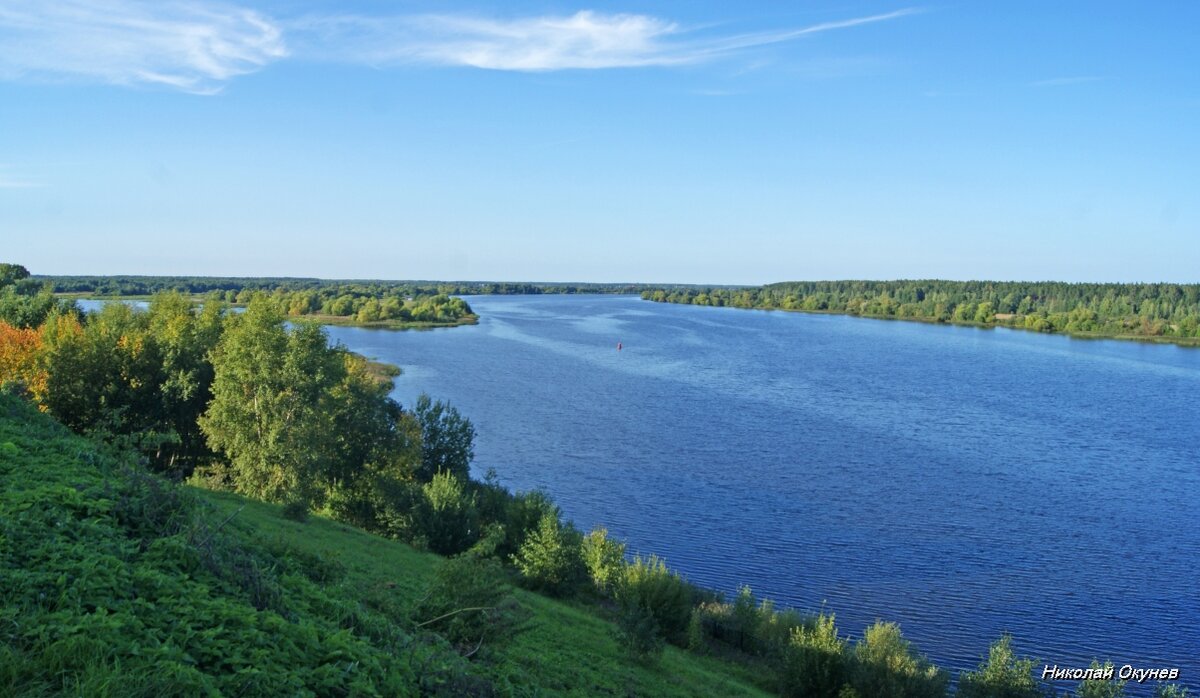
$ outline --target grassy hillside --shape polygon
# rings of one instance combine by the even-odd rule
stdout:
[[[115,696],[225,695],[760,695],[743,668],[668,648],[658,664],[649,666],[629,660],[613,638],[614,627],[591,612],[519,590],[513,592],[525,615],[522,633],[494,640],[471,661],[464,660],[441,637],[421,630],[411,615],[442,559],[344,525],[312,517],[302,524],[283,517],[279,508],[229,495],[173,486],[146,474],[124,455],[103,451],[12,396],[0,394],[0,593],[0,694]]]

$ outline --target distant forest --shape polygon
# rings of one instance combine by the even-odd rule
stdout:
[[[1159,339],[1191,343],[1200,338],[1200,284],[1144,284],[914,280],[890,281],[829,281],[776,283],[756,288],[721,288],[655,289],[642,291],[642,298],[653,301],[712,306],[838,313],[877,318],[889,318],[984,326],[999,326],[1086,336]]]
[[[236,293],[243,291],[314,291],[326,295],[340,295],[334,291],[344,289],[378,297],[391,294],[422,295],[504,295],[539,294],[636,294],[648,289],[667,288],[671,290],[694,288],[686,285],[664,286],[660,284],[616,283],[457,281],[449,282],[418,280],[395,281],[381,280],[333,280],[293,277],[113,276],[58,276],[42,275],[33,277],[36,281],[49,282],[57,293],[82,293],[109,296],[148,296],[159,292],[172,291],[194,294],[205,294],[215,291]]]

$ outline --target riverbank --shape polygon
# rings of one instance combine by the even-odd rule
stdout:
[[[361,321],[354,315],[343,316],[321,313],[288,314],[290,320],[310,321],[325,325],[388,330],[426,330],[478,324],[479,318],[477,314],[471,313],[450,320],[440,321],[388,319]],[[105,302],[114,301],[149,303],[154,295],[100,295],[88,293],[55,293],[55,297],[68,300]],[[184,295],[189,301],[196,305],[201,304],[207,300],[206,296],[197,294]],[[236,308],[244,308],[246,303],[232,302],[227,305]]]
[[[1120,339],[1200,347],[1200,284],[1023,282],[916,280],[868,281],[787,282],[744,288],[657,289],[641,292],[642,299],[667,303],[766,310],[781,310],[958,325],[983,328],[1002,327],[1091,339]]]
[[[457,327],[478,324],[479,318],[477,314],[470,314],[454,320],[442,322],[430,321],[385,320],[361,322],[354,317],[319,314],[306,314],[291,317],[297,319],[313,321],[319,324],[374,329],[397,330],[425,330]]]
[[[968,322],[918,317],[898,317],[890,315],[864,314],[830,310],[811,310],[795,308],[744,308],[736,306],[725,306],[743,310],[776,311],[820,315],[857,317],[867,319],[906,322],[915,322],[933,325],[942,325],[983,329],[1006,329],[1045,334],[1064,335],[1075,339],[1098,340],[1117,340],[1200,348],[1200,337],[1151,336],[1132,334],[1109,334],[1094,332],[1037,330],[1016,324]]]

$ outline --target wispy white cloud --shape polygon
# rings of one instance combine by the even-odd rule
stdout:
[[[819,33],[897,19],[920,11],[906,8],[893,12],[818,24],[791,30],[702,37],[699,32],[671,21],[646,15],[614,14],[581,11],[569,16],[546,16],[504,19],[446,15],[405,16],[385,18],[356,16],[310,17],[289,24],[306,50],[330,59],[381,65],[412,63],[532,72],[578,69],[603,69],[692,64],[756,47],[791,41]]]
[[[710,41],[698,48],[702,54],[720,54],[748,48],[790,41],[825,32],[893,20],[923,12],[921,8],[906,8],[891,12],[816,24],[800,28],[778,31],[741,34]]]
[[[1072,85],[1096,82],[1105,80],[1106,78],[1102,76],[1075,76],[1071,77],[1064,77],[1040,80],[1034,81],[1028,84],[1034,87],[1048,87]]]
[[[139,2],[135,0],[0,0],[0,78],[34,77],[53,80],[78,79],[123,85],[160,84],[191,92],[206,93],[218,90],[226,80],[258,69],[287,54],[280,27],[262,14],[239,7],[210,3],[174,2]]]
[[[772,32],[717,34],[712,27],[686,27],[667,19],[641,14],[609,14],[583,10],[570,15],[499,18],[468,15],[314,15],[281,21],[247,8],[204,0],[0,0],[0,78],[81,79],[123,85],[158,84],[198,93],[216,92],[231,78],[257,70],[284,57],[382,66],[415,64],[529,72],[687,65],[827,32],[898,19],[921,11],[907,9]]]

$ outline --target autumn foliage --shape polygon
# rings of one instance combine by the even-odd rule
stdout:
[[[40,399],[46,393],[48,373],[40,360],[43,350],[42,332],[39,330],[14,327],[0,320],[0,385],[9,384],[22,384],[35,399]]]

